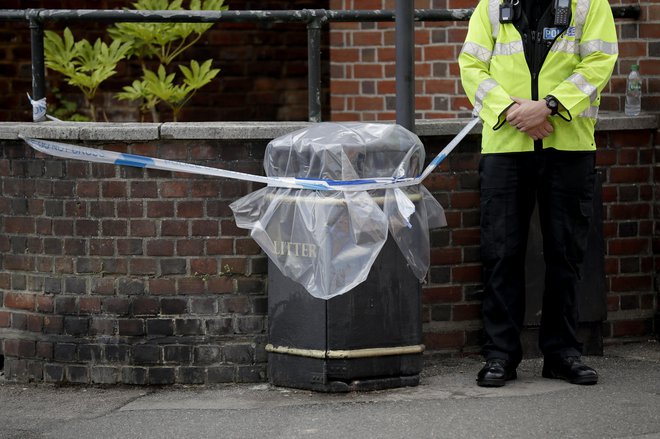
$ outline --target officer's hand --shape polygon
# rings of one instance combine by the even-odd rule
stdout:
[[[519,131],[526,132],[542,124],[547,118],[551,114],[551,110],[547,106],[544,100],[538,101],[512,97],[512,99],[518,106],[518,107],[507,112],[507,120],[509,124],[517,128]]]
[[[544,120],[541,124],[524,132],[535,140],[539,140],[546,137],[552,133],[554,129],[548,120]]]

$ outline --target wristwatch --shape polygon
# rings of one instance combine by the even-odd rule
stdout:
[[[546,100],[546,105],[551,111],[551,115],[555,115],[558,114],[559,101],[553,96],[549,95],[544,98],[545,102]]]

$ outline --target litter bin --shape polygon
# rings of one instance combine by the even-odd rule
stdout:
[[[268,376],[274,385],[330,392],[337,392],[418,385],[422,362],[421,284],[429,265],[428,229],[445,224],[443,209],[422,185],[366,191],[319,191],[269,187],[253,193],[232,204],[237,226],[251,229],[251,235],[269,257],[268,290]],[[424,149],[418,137],[397,125],[367,124],[332,124],[324,123],[275,139],[268,144],[264,165],[267,176],[352,181],[374,177],[413,177],[420,174],[424,164]]]
[[[270,383],[281,386],[333,392],[387,388],[418,385],[422,365],[421,292],[420,283],[409,268],[394,240],[389,238],[372,267],[366,281],[344,294],[325,300],[313,297],[299,284],[284,276],[274,263],[269,262],[268,287],[268,374]]]

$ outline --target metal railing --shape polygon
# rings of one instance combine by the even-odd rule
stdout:
[[[262,11],[180,11],[124,10],[46,9],[0,10],[0,21],[28,21],[31,33],[32,83],[32,98],[36,101],[45,97],[44,26],[46,22],[166,22],[211,23],[233,22],[276,23],[303,23],[307,25],[308,41],[308,121],[319,122],[321,117],[321,27],[328,22],[396,22],[396,105],[397,123],[414,131],[414,22],[433,21],[468,21],[474,9],[413,9],[411,1],[398,0],[396,10],[333,10],[317,9]],[[612,6],[614,18],[640,18],[640,5]]]

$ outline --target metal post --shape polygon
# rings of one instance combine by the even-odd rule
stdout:
[[[44,33],[43,26],[38,17],[38,11],[34,10],[29,10],[27,14],[29,18],[29,24],[31,32],[31,46],[32,68],[32,99],[37,101],[45,97],[45,72],[44,49]],[[38,116],[33,112],[33,120],[37,122],[45,120],[45,114]]]
[[[397,0],[395,11],[396,45],[396,120],[398,124],[409,130],[414,132],[415,128],[415,99],[414,88],[415,84],[414,67],[415,62],[414,47],[414,9],[413,0]]]
[[[308,38],[308,118],[310,122],[321,122],[321,30],[323,18],[317,17],[307,24]]]

